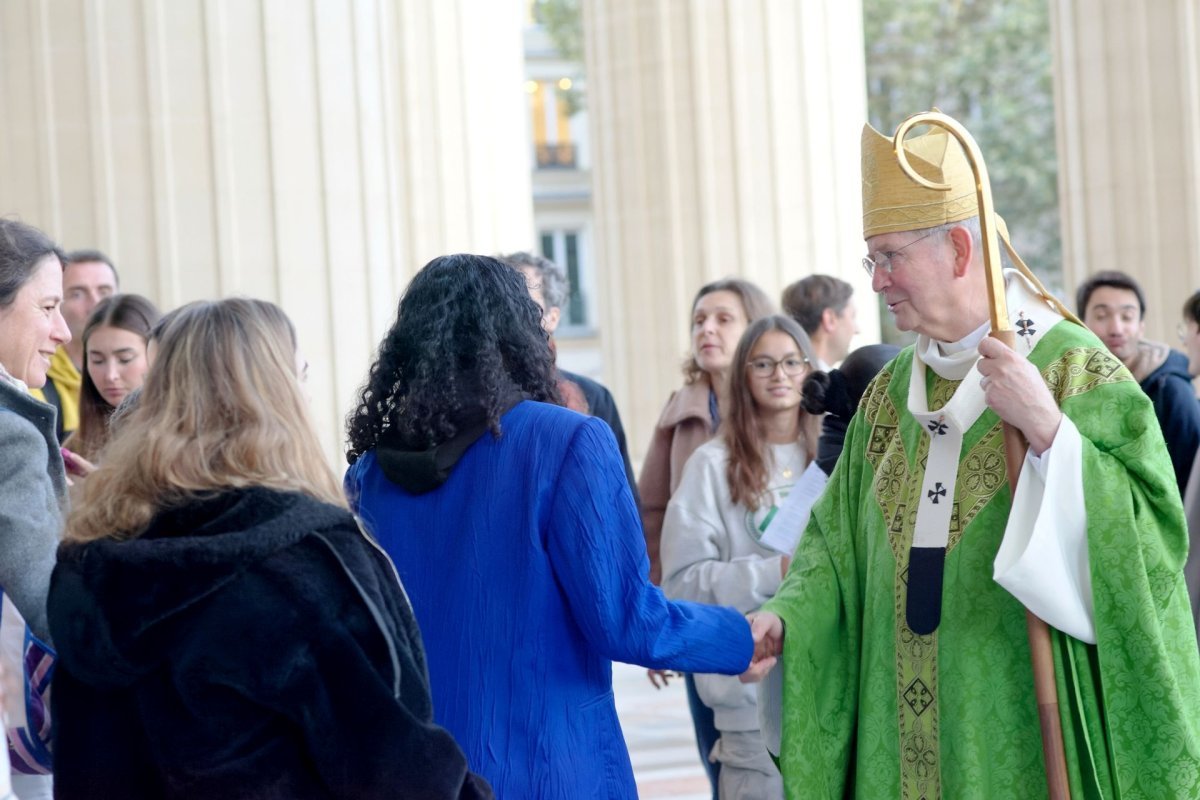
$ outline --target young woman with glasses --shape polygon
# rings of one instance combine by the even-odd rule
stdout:
[[[687,460],[699,446],[712,439],[729,407],[729,376],[737,343],[749,323],[776,312],[772,302],[759,286],[743,279],[727,278],[708,283],[697,292],[691,310],[691,348],[683,366],[684,384],[669,397],[655,426],[638,479],[641,519],[650,565],[651,582],[659,585],[662,577],[660,546],[663,521],[669,499],[678,486]],[[710,711],[699,699],[692,676],[685,676],[685,685],[701,760],[711,783],[713,800],[717,800],[719,766],[706,760],[718,737]],[[667,684],[668,673],[651,669],[647,675],[656,688]]]
[[[681,481],[668,506],[662,535],[663,587],[669,597],[731,606],[746,614],[773,596],[789,566],[789,558],[759,543],[783,499],[816,454],[818,420],[801,408],[801,387],[815,360],[808,338],[796,322],[785,316],[771,316],[750,324],[738,344],[730,374],[729,412],[721,435],[697,449],[687,463]],[[720,764],[720,795],[723,800],[784,797],[780,775],[764,748],[759,731],[756,690],[735,678],[713,675],[695,675],[700,698],[713,711],[720,736],[709,757]]]

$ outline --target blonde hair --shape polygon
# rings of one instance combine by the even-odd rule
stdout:
[[[278,306],[264,301],[236,298],[219,301],[191,303],[165,316],[154,332],[159,351],[144,383],[138,403],[109,444],[102,465],[85,481],[83,501],[68,517],[67,540],[125,539],[137,536],[160,510],[233,488],[260,487],[299,492],[344,508],[345,499],[318,443],[307,404],[296,375],[296,339],[292,323]]]

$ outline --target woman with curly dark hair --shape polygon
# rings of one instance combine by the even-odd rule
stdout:
[[[399,569],[425,637],[436,720],[451,731],[466,751],[470,766],[491,781],[498,797],[634,798],[637,791],[611,693],[611,660],[669,669],[736,674],[747,668],[753,646],[744,618],[732,609],[669,601],[648,580],[648,564],[638,516],[613,435],[606,424],[553,404],[556,397],[552,356],[538,308],[519,273],[491,257],[456,255],[434,259],[416,276],[401,300],[396,321],[384,339],[349,426],[347,495]]]

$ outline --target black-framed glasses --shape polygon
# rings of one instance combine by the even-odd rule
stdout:
[[[805,371],[808,367],[809,363],[807,359],[801,356],[787,356],[779,361],[765,356],[748,361],[747,366],[755,377],[762,378],[768,378],[775,374],[777,368],[782,367],[785,376],[793,377]]]
[[[890,275],[894,269],[892,262],[893,258],[909,247],[941,231],[941,229],[937,228],[893,251],[882,251],[867,256],[862,259],[862,264],[868,275],[872,278],[876,269],[881,268]]]

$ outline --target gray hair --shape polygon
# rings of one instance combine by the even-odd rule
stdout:
[[[981,264],[983,259],[981,222],[978,216],[974,216],[959,221],[947,223],[927,229],[931,232],[937,232],[945,234],[957,227],[961,227],[969,233],[974,248],[980,255]],[[1013,265],[1003,244],[998,242],[1002,269],[1012,269]]]
[[[551,260],[525,251],[519,251],[510,254],[497,256],[498,260],[516,269],[530,268],[536,271],[540,285],[536,288],[540,289],[547,309],[554,308],[565,309],[568,300],[569,284],[563,270]]]

